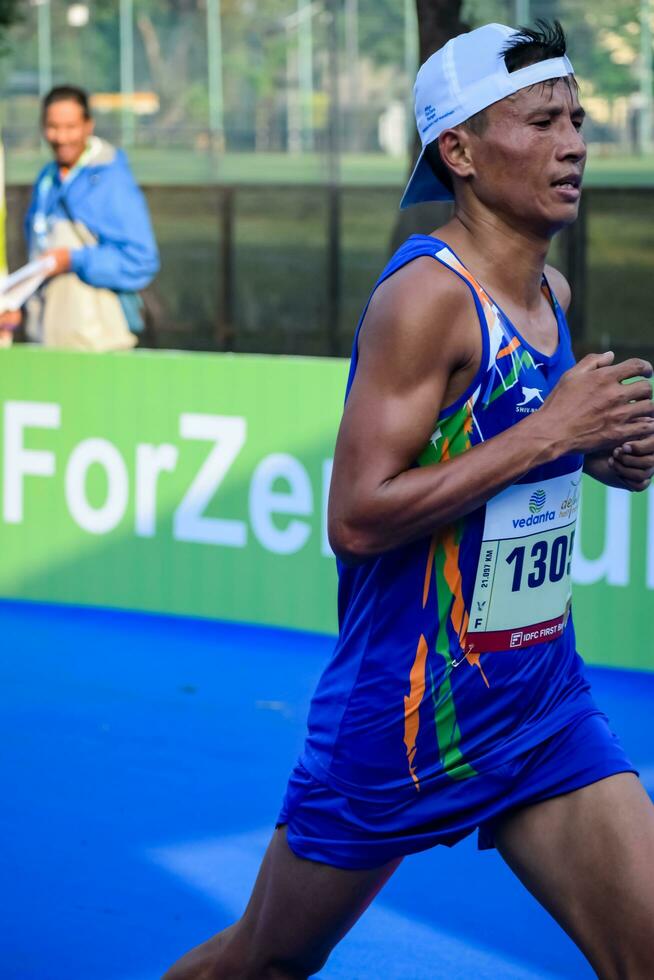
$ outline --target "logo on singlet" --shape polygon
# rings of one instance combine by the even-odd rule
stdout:
[[[544,401],[542,394],[542,390],[536,387],[521,386],[523,399],[522,401],[516,404],[516,412],[523,413],[530,413],[536,411]]]

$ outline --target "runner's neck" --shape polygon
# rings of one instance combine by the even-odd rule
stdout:
[[[511,228],[495,215],[470,222],[468,214],[457,212],[451,221],[434,235],[450,246],[485,288],[497,299],[504,297],[526,311],[538,309],[542,301],[541,287],[549,244],[549,240],[527,236]]]

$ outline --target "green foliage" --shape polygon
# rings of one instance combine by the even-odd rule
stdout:
[[[533,0],[530,4],[530,23],[540,17],[560,20],[568,36],[569,53],[581,82],[591,83],[594,92],[608,98],[628,94],[638,88],[637,70],[640,39],[639,16],[640,0],[621,0],[620,4],[612,0]],[[465,0],[464,16],[473,27],[493,21],[514,24],[515,4],[512,0]]]
[[[513,4],[505,0],[465,0],[462,10],[463,20],[473,28],[489,23],[497,22],[512,25],[514,20],[513,13]]]
[[[13,25],[21,18],[22,14],[21,8],[23,5],[20,0],[0,0],[0,28],[5,30]]]
[[[229,141],[234,124],[265,135],[268,127],[282,129],[297,81],[298,34],[297,19],[299,0],[218,0],[221,11],[224,103]],[[208,126],[207,61],[207,6],[210,0],[134,0],[136,90],[157,92],[162,108],[155,119],[142,121],[167,136]],[[598,95],[610,100],[639,90],[639,0],[530,0],[530,17],[560,18],[568,34],[570,54],[582,86],[582,96]],[[97,92],[119,90],[119,0],[89,0],[91,19],[82,29],[67,24],[67,4],[51,1],[54,82],[73,81]],[[358,43],[360,71],[368,96],[369,128],[374,129],[376,114],[391,99],[407,95],[406,73],[405,0],[358,0]],[[0,78],[9,89],[28,85],[37,72],[37,7],[25,0],[0,0],[0,46],[4,37],[11,46],[10,56],[2,59]],[[313,46],[314,120],[319,130],[324,124],[329,86],[329,32],[324,13],[331,0],[314,0],[311,24]],[[491,21],[514,23],[516,0],[464,0],[462,18],[473,27]],[[339,56],[342,76],[348,75],[346,0],[332,0],[338,15]],[[31,109],[17,103],[4,111],[5,121],[20,120],[20,126],[31,120]],[[348,93],[344,77],[342,89]]]
[[[571,54],[578,76],[591,82],[595,91],[609,98],[630,93],[638,88],[638,55],[640,43],[639,0],[622,0],[617,4],[609,0],[594,0],[593,4],[581,5],[578,0],[568,0],[567,4],[562,2],[561,7],[570,7],[571,37]],[[632,63],[626,61],[631,53]],[[565,11],[560,19],[565,22]]]
[[[359,32],[359,44],[363,56],[380,65],[388,64],[401,65],[404,51],[404,24],[403,3],[398,0],[378,0],[374,4],[360,3]]]
[[[19,0],[0,0],[0,55],[8,54],[9,48],[7,37],[7,31],[14,25],[21,21],[23,17],[22,7],[25,5]]]

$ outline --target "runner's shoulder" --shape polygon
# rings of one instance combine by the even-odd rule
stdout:
[[[370,303],[361,334],[361,345],[380,343],[390,351],[401,351],[404,357],[410,354],[421,357],[433,355],[437,352],[454,364],[465,361],[471,356],[471,350],[479,341],[479,330],[475,305],[468,286],[454,272],[428,256],[420,256],[397,271],[377,288]]]
[[[567,280],[563,274],[553,266],[546,265],[544,272],[551,289],[564,312],[566,312],[570,304],[571,296],[571,289]]]

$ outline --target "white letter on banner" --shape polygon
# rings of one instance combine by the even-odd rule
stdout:
[[[246,420],[241,417],[233,417],[204,414],[183,413],[180,418],[180,435],[186,439],[213,441],[214,446],[200,469],[174,515],[173,534],[175,539],[180,540],[241,548],[246,546],[247,539],[247,525],[241,520],[203,517],[203,513],[244,444],[246,436]]]
[[[272,519],[273,513],[308,516],[312,514],[313,500],[311,484],[306,470],[296,458],[287,454],[272,454],[261,461],[254,472],[250,489],[250,516],[253,529],[260,543],[270,551],[281,554],[290,554],[298,551],[304,546],[311,532],[311,525],[304,521],[291,520],[283,531],[277,528]],[[286,480],[290,486],[290,492],[274,491],[273,484],[279,478]]]
[[[18,524],[23,521],[24,501],[23,488],[25,475],[42,476],[53,476],[55,472],[55,457],[52,452],[44,450],[32,450],[24,448],[23,435],[25,428],[59,429],[62,410],[58,404],[31,402],[8,401],[5,405],[4,414],[4,495],[3,515],[6,523]]]
[[[170,472],[175,469],[178,457],[178,449],[170,444],[153,445],[149,444],[138,444],[136,452],[135,526],[135,534],[142,537],[154,537],[156,530],[157,493],[157,485],[159,474],[164,471]]]
[[[105,534],[114,529],[123,517],[128,503],[129,488],[127,467],[122,456],[113,444],[101,438],[89,438],[78,444],[71,454],[66,468],[65,479],[65,496],[71,516],[82,529],[93,534]],[[86,494],[86,480],[89,468],[95,463],[104,468],[108,483],[107,496],[104,504],[98,508],[93,507],[88,501]]]
[[[322,555],[326,557],[334,557],[334,554],[330,546],[328,538],[328,504],[329,494],[333,464],[333,459],[328,459],[323,462],[322,475],[322,532],[321,537],[322,541],[321,546]]]
[[[629,581],[631,513],[631,503],[630,494],[624,490],[609,487],[606,491],[604,549],[596,559],[587,559],[583,554],[581,548],[581,522],[583,506],[580,510],[575,538],[572,572],[573,583],[589,585],[605,579],[608,584],[616,586],[627,586]]]

